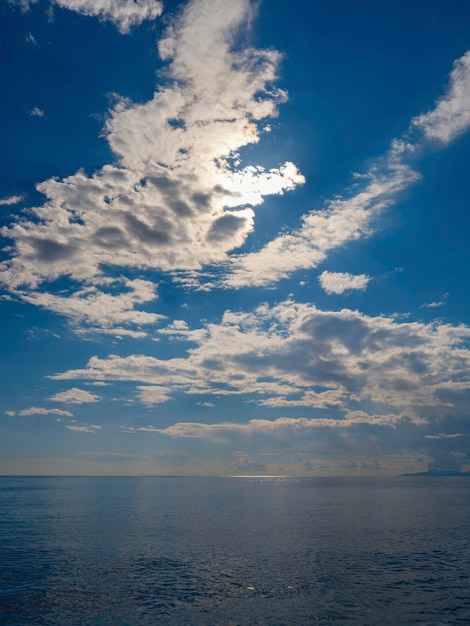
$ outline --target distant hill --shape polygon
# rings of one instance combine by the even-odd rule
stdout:
[[[417,477],[421,476],[425,477],[426,476],[436,477],[455,476],[470,476],[470,472],[461,472],[457,470],[448,470],[430,469],[424,472],[412,473],[406,473],[401,476],[413,476]]]

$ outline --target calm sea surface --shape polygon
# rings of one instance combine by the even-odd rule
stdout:
[[[226,626],[338,624],[382,626],[470,624],[470,478],[313,479],[263,478],[60,478],[0,477],[0,625],[79,625]]]

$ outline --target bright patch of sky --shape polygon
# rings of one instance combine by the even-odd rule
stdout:
[[[467,172],[470,153],[470,8],[458,0],[413,7],[401,0],[388,7],[368,0],[359,7],[343,0],[321,3],[300,2],[295,11],[280,0],[262,4],[245,0],[196,0],[162,3],[155,0],[9,0],[0,7],[2,82],[8,94],[0,103],[3,144],[0,173],[0,275],[3,355],[1,375],[0,472],[14,474],[261,474],[280,475],[414,472],[428,468],[469,470],[470,324],[467,276],[470,263]]]

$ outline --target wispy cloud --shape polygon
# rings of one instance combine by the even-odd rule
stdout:
[[[27,36],[25,38],[26,41],[36,47],[38,47],[38,43],[36,39],[32,34],[31,32],[28,32]]]
[[[0,205],[4,205],[8,206],[17,204],[23,200],[24,200],[24,196],[22,195],[12,195],[14,196],[3,197],[5,198],[0,198]]]
[[[69,430],[76,432],[87,433],[92,434],[96,434],[101,430],[101,426],[93,425],[89,426],[85,425],[80,425],[70,424],[64,426]]]
[[[73,417],[72,413],[68,411],[59,409],[48,409],[40,407],[31,407],[29,408],[20,410],[16,414],[19,416],[42,415],[57,415],[62,416]],[[8,415],[15,415],[15,412],[9,410]]]
[[[386,154],[375,160],[367,172],[359,176],[355,176],[356,182],[352,192],[332,200],[321,210],[311,211],[304,216],[300,228],[280,235],[256,252],[232,257],[225,283],[229,286],[238,287],[249,285],[269,285],[289,276],[297,270],[317,267],[327,256],[328,252],[372,233],[374,220],[382,211],[396,203],[401,193],[421,178],[414,168],[419,157],[430,148],[428,140],[437,140],[444,147],[470,128],[470,51],[455,62],[447,90],[432,110],[413,119],[402,137],[393,139]],[[359,185],[359,191],[354,190]]]
[[[450,75],[449,85],[445,94],[438,102],[434,109],[415,118],[412,123],[412,127],[424,132],[426,138],[430,140],[437,140],[445,145],[467,131],[470,125],[470,50],[454,63],[454,67]]]
[[[449,293],[445,293],[442,297],[442,299],[438,301],[434,301],[427,303],[421,305],[420,308],[438,308],[444,306],[446,303]]]
[[[328,203],[324,209],[307,213],[302,219],[302,225],[297,229],[280,235],[272,240],[257,252],[232,257],[227,274],[224,280],[226,286],[232,287],[269,285],[288,277],[298,270],[315,268],[326,259],[328,252],[371,233],[373,220],[385,209],[391,206],[402,192],[419,179],[419,175],[408,165],[402,159],[403,146],[393,141],[391,148],[383,158],[377,160],[365,177],[367,184],[359,191],[345,198],[336,198]]]
[[[452,439],[464,437],[469,437],[470,433],[450,433],[448,434],[444,433],[439,433],[436,435],[425,435],[424,439]]]

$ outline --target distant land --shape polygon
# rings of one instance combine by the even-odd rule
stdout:
[[[463,472],[456,470],[448,470],[430,469],[423,472],[413,473],[409,473],[401,474],[401,476],[413,476],[417,477],[421,476],[425,477],[426,476],[437,476],[441,477],[448,476],[470,476],[470,472]]]

